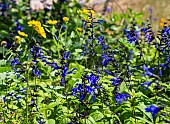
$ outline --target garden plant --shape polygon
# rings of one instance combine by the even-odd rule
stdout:
[[[34,6],[30,7],[31,2],[28,0],[1,0],[0,3],[0,94],[0,123],[5,124],[170,124],[170,20],[163,18],[156,20],[160,22],[159,31],[154,31],[152,26],[154,22],[152,15],[152,9],[149,8],[150,17],[142,22],[143,13],[138,13],[127,7],[127,12],[122,14],[114,13],[107,15],[108,8],[106,2],[103,14],[98,13],[91,7],[84,6],[80,1],[72,0],[62,0],[54,1],[50,4],[44,0],[40,1],[41,6]]]

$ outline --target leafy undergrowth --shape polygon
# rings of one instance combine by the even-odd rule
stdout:
[[[1,56],[0,65],[0,122],[6,124],[166,124],[170,123],[170,69],[170,26],[169,20],[161,18],[160,29],[155,33],[152,29],[151,19],[145,22],[141,22],[142,13],[137,13],[129,8],[127,14],[120,14],[114,13],[105,20],[93,10],[85,8],[80,4],[75,1],[69,1],[61,0],[50,6],[45,6],[44,10],[34,11],[29,9],[28,1],[20,1],[16,5],[15,1],[9,1],[3,0],[0,5],[1,12],[0,35],[1,44],[0,51]]]

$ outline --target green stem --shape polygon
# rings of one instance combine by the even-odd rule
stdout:
[[[54,35],[53,36],[53,41],[57,48],[58,54],[59,59],[61,55],[60,54],[60,50],[59,52],[60,48],[59,43],[57,43],[57,42]]]
[[[28,76],[27,78],[27,84],[26,97],[26,123],[28,124]]]

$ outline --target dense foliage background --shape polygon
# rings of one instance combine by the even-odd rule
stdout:
[[[170,124],[170,118],[170,53],[170,19],[159,18],[159,30],[155,32],[153,28],[154,19],[152,9],[148,9],[149,16],[147,21],[142,21],[143,14],[136,12],[129,8],[126,13],[119,14],[114,12],[108,16],[104,16],[105,13],[111,11],[107,7],[107,0],[102,14],[94,12],[93,7],[87,7],[75,0],[60,0],[49,3],[45,1],[41,1],[37,6],[26,0],[2,0],[0,3],[0,39],[1,43],[0,50],[0,108],[0,122],[6,124]]]

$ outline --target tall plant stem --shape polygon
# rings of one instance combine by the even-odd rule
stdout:
[[[28,75],[26,81],[27,85],[26,96],[26,123],[28,124],[28,86],[29,88],[28,81]]]

